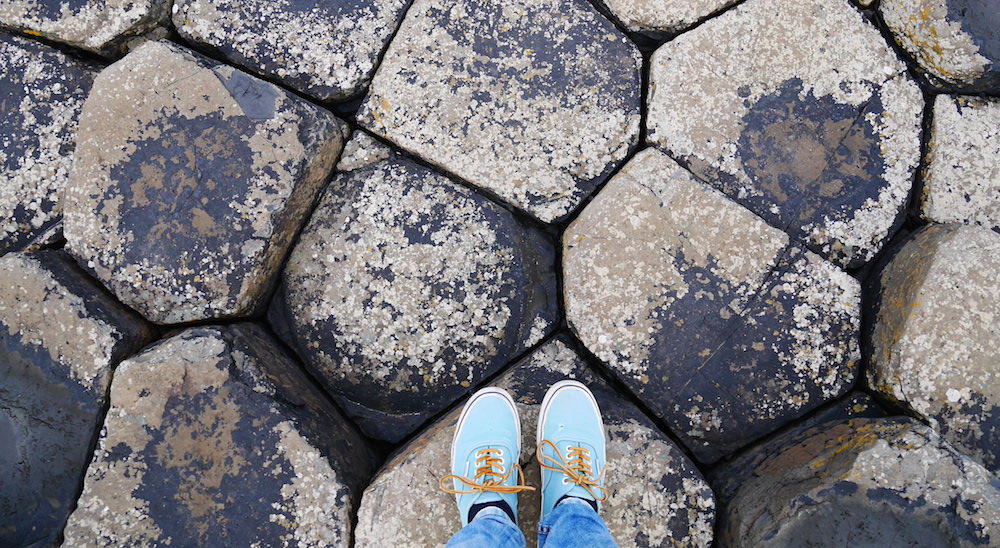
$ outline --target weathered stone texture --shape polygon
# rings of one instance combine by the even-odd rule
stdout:
[[[226,327],[190,328],[120,364],[111,388],[111,403],[94,459],[88,469],[82,497],[65,530],[67,546],[178,545],[205,546],[346,546],[350,541],[353,503],[371,473],[372,459],[359,436],[289,358],[276,349],[263,330],[249,323]]]
[[[67,181],[75,145],[78,117],[94,76],[92,67],[71,58],[50,46],[0,33],[0,91],[0,109],[4,114],[0,124],[0,254],[23,247],[58,222],[62,212],[59,195]]]
[[[941,223],[956,222],[977,225],[1000,230],[1000,99],[939,95],[935,99],[930,138],[923,181],[922,214],[925,219]]]
[[[10,254],[0,258],[0,471],[0,546],[51,546],[58,538],[78,493],[78,487],[90,457],[90,447],[105,401],[113,366],[148,340],[149,333],[141,319],[121,307],[99,287],[80,275],[73,261],[58,251],[33,254]]]
[[[920,90],[905,73],[905,68],[875,29],[845,0],[805,0],[788,3],[780,0],[750,0],[667,43],[654,53],[651,63],[647,140],[679,159],[697,175],[822,256],[849,268],[860,266],[874,256],[898,226],[918,162],[923,101]]]
[[[125,302],[156,323],[173,323],[252,314],[262,303],[296,231],[304,222],[346,139],[346,125],[332,115],[269,84],[166,42],[148,42],[100,73],[81,113],[78,145],[64,204],[65,230],[68,248],[80,262]]]
[[[359,123],[411,152],[547,222],[566,216],[620,163],[637,140],[640,115],[640,55],[636,47],[585,0],[502,1],[498,0],[416,0],[390,45],[358,115]]]
[[[853,381],[859,356],[858,342],[860,289],[857,281],[816,255],[787,240],[787,236],[695,178],[661,152],[649,148],[639,153],[612,179],[564,234],[564,291],[568,323],[586,345],[666,422],[701,461],[713,461],[844,392]]]
[[[407,159],[393,157],[336,177],[330,184],[289,259],[270,319],[368,435],[396,442],[550,332],[558,317],[553,247],[544,234],[519,222],[510,212],[477,193]]]
[[[367,133],[361,130],[357,130],[352,133],[350,138],[344,146],[344,149],[335,169],[341,172],[346,172],[355,170],[389,158],[394,154],[390,148],[377,140]]]
[[[608,436],[606,484],[610,494],[601,511],[612,535],[621,547],[674,545],[681,546],[706,546],[711,543],[714,518],[714,498],[708,485],[685,455],[638,410],[615,393],[592,373],[562,337],[549,341],[496,380],[494,384],[512,392],[522,421],[522,449],[520,461],[530,485],[540,486],[538,467],[534,459],[535,429],[540,404],[547,388],[559,379],[574,378],[591,387],[601,407]],[[459,406],[412,441],[384,466],[363,496],[358,518],[357,546],[434,546],[444,544],[461,527],[453,496],[438,489],[438,478],[448,473],[452,436],[461,410]],[[540,494],[536,491],[519,494],[519,527],[525,531],[529,546],[535,546]]]
[[[213,48],[226,59],[250,70],[279,80],[290,87],[321,100],[345,99],[360,92],[371,78],[380,54],[388,42],[407,6],[406,0],[340,0],[304,3],[293,0],[174,0],[173,21],[179,34],[187,40]]]
[[[600,0],[609,11],[630,31],[644,34],[654,38],[662,38],[685,30],[699,21],[737,2],[737,0]]]
[[[1000,5],[994,0],[881,0],[878,5],[879,13],[900,46],[932,77],[931,83],[947,89],[968,92],[985,92],[1000,93]]]
[[[932,225],[915,234],[898,252],[879,275],[879,291],[872,339],[872,365],[867,372],[870,386],[925,418],[947,440],[994,472],[1000,471],[1000,304],[1000,235],[988,229],[958,225]]]
[[[171,0],[6,0],[0,4],[0,26],[42,37],[94,52],[105,54],[112,53],[129,38],[152,30],[165,22],[169,14]]]
[[[995,478],[984,468],[960,454],[929,428],[909,418],[859,419],[830,423],[782,438],[780,451],[762,460],[731,499],[722,499],[720,544],[724,546],[930,546],[938,547],[995,545],[1000,534],[1000,489]]]

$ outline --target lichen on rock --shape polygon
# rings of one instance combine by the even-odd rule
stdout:
[[[655,39],[660,39],[683,31],[696,24],[701,20],[736,3],[739,0],[599,0],[629,31],[643,34]]]

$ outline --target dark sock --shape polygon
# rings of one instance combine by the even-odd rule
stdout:
[[[504,511],[514,524],[518,523],[510,507],[505,501],[495,501],[493,502],[486,502],[472,505],[468,514],[468,520],[471,522],[479,511],[487,507],[497,507]]]
[[[569,495],[565,495],[557,501],[556,506],[557,506],[565,500],[569,498],[576,498],[584,501],[588,503],[592,507],[595,512],[598,512],[597,502],[589,499],[585,499],[581,497],[574,497]]]

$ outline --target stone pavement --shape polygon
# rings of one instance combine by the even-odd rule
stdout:
[[[1000,110],[1000,0],[332,0],[328,2],[201,0],[6,0],[0,5],[0,404],[0,546],[438,546],[460,527],[451,497],[439,490],[459,409],[473,390],[495,384],[511,391],[529,433],[547,386],[563,378],[581,379],[595,391],[608,428],[607,524],[620,546],[1000,546]],[[533,546],[538,494],[522,495],[519,520]],[[530,439],[520,455],[528,483],[539,482]]]

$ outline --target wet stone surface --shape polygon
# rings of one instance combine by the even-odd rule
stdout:
[[[21,248],[58,222],[62,216],[59,195],[68,179],[75,142],[79,114],[94,77],[94,67],[75,60],[49,46],[0,32],[0,56],[4,61],[0,66],[0,108],[4,113],[0,126],[0,254]]]
[[[1000,533],[1000,489],[996,480],[986,469],[964,456],[927,427],[910,418],[881,419],[858,419],[828,423],[802,432],[795,432],[779,440],[780,450],[758,461],[750,478],[729,498],[720,498],[720,544],[724,546],[778,546],[801,545],[834,546],[994,546]]]
[[[822,256],[851,269],[871,260],[899,225],[919,156],[922,95],[879,33],[846,1],[805,0],[792,3],[776,0],[750,0],[660,47],[651,60],[647,141],[670,153],[703,179]]]
[[[789,241],[786,235],[695,178],[662,153],[650,148],[641,152],[613,178],[564,233],[564,292],[568,322],[581,341],[665,421],[700,460],[710,463],[846,391],[854,379],[859,352],[858,343],[860,287],[857,281],[812,253]]]
[[[6,0],[0,4],[0,26],[12,29],[90,51],[105,54],[113,54],[131,37],[151,31],[164,24],[169,16],[170,0]]]
[[[173,23],[182,37],[195,43],[210,47],[227,60],[254,72],[276,79],[292,88],[323,101],[344,99],[361,92],[370,79],[380,55],[400,20],[407,4],[405,0],[341,0],[305,3],[291,0],[175,0],[173,7]]]
[[[736,3],[737,0],[599,0],[629,31],[643,34],[655,39],[667,38],[690,27],[702,19],[707,17]]]
[[[566,216],[621,162],[637,140],[640,115],[640,54],[635,46],[585,0],[504,1],[498,0],[416,0],[390,45],[358,115],[358,123],[407,150],[522,209],[546,223]]]
[[[150,334],[138,316],[126,311],[96,284],[81,276],[72,260],[60,252],[9,254],[0,259],[0,470],[0,546],[50,546],[57,540],[78,494],[78,487],[90,457],[90,446],[106,402],[112,367],[147,341]]]
[[[553,247],[547,235],[518,221],[509,211],[473,191],[407,159],[395,156],[338,176],[328,186],[289,259],[270,316],[273,324],[369,436],[392,441],[401,439],[550,332],[558,317]]]
[[[277,87],[166,42],[148,42],[100,73],[81,113],[78,145],[64,206],[64,228],[69,250],[85,268],[108,286],[124,302],[156,323],[174,323],[253,314],[263,302],[296,232],[304,222],[342,147],[347,126],[327,112],[291,95]]]
[[[520,459],[529,485],[540,485],[538,466],[534,459],[535,431],[540,404],[549,385],[569,377],[587,384],[595,394],[603,414],[608,435],[606,484],[610,496],[602,507],[602,516],[619,546],[706,546],[711,543],[714,518],[714,498],[710,489],[691,462],[646,416],[599,380],[564,339],[557,336],[503,373],[493,384],[507,389],[515,399],[522,422],[522,450]],[[452,496],[438,489],[438,478],[449,473],[450,446],[461,409],[459,405],[400,450],[377,475],[364,494],[359,512],[356,538],[358,547],[405,546],[434,546],[444,544],[462,526]],[[521,493],[518,501],[519,525],[531,546],[535,546],[540,498],[538,491]]]
[[[878,11],[896,41],[923,70],[934,78],[930,81],[942,88],[958,91],[1000,93],[1000,8],[994,0],[879,0]]]
[[[924,418],[952,444],[996,473],[1000,471],[1000,348],[1000,285],[996,275],[1000,268],[1000,234],[987,229],[957,225],[932,225],[915,234],[896,254],[879,275],[879,290],[872,338],[872,367],[867,370],[869,385]]]
[[[371,456],[355,430],[344,420],[291,359],[279,351],[263,331],[250,323],[226,327],[205,327],[186,330],[121,363],[111,388],[111,403],[93,462],[89,468],[79,504],[65,530],[66,546],[149,545],[246,546],[254,545],[341,546],[350,542],[352,508],[371,472]]]
[[[954,222],[972,224],[1000,230],[1000,99],[939,95],[935,99],[923,185],[922,216],[929,221],[943,223]]]

